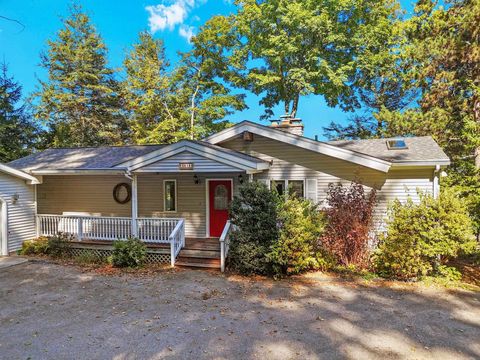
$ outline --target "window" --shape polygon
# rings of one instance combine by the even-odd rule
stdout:
[[[215,187],[214,200],[214,209],[217,210],[227,210],[228,208],[228,191],[225,185],[218,185]]]
[[[164,180],[164,211],[169,212],[175,212],[176,210],[176,180]]]
[[[404,139],[391,139],[393,140],[388,140],[386,141],[387,145],[387,148],[390,150],[404,149],[408,149],[408,148]]]
[[[288,184],[289,195],[292,195],[298,197],[304,197],[304,181],[302,180],[290,180],[289,179]]]
[[[286,182],[285,180],[271,180],[270,187],[271,190],[276,190],[279,195],[283,195],[285,194]]]

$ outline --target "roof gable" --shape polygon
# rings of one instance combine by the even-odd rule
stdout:
[[[165,159],[172,158],[179,154],[186,152],[199,156],[205,159],[209,159],[215,162],[225,164],[238,170],[253,171],[263,170],[269,168],[269,163],[263,160],[238,152],[207,143],[197,141],[183,140],[178,143],[167,145],[160,149],[128,161],[119,164],[115,167],[127,168],[130,171],[147,171],[148,167]]]
[[[386,173],[392,164],[388,161],[365,154],[335,146],[329,143],[312,140],[304,137],[288,133],[265,126],[247,121],[245,121],[231,127],[204,139],[205,141],[214,144],[219,144],[239,135],[246,131],[279,141],[305,149],[360,165],[367,167]]]

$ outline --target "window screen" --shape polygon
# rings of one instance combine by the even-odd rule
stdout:
[[[289,195],[291,195],[299,197],[304,197],[304,181],[302,180],[289,180],[288,183],[289,191]]]

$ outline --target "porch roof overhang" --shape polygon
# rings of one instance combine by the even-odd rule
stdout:
[[[215,162],[226,165],[239,171],[244,171],[247,173],[253,173],[260,172],[269,168],[271,164],[267,161],[245,154],[210,144],[196,141],[182,140],[180,142],[166,146],[160,149],[123,163],[117,164],[115,168],[126,168],[128,173],[160,172],[157,170],[148,168],[148,166],[182,153],[187,152]],[[192,170],[190,172],[211,172],[207,170]],[[183,170],[180,172],[188,172]]]
[[[321,154],[336,158],[387,173],[392,165],[391,162],[350,150],[342,148],[323,142],[318,141],[281,131],[248,121],[244,121],[238,124],[205,138],[204,141],[213,144],[219,144],[227,141],[246,132],[250,132],[267,138],[283,142],[287,144],[291,145]]]

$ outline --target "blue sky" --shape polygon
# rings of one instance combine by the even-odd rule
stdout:
[[[92,20],[108,46],[110,67],[119,68],[126,52],[135,41],[140,31],[148,30],[164,40],[168,55],[173,63],[177,57],[176,52],[189,50],[188,37],[192,34],[212,15],[233,13],[236,9],[231,0],[118,0],[114,1],[96,0],[78,1],[90,15]],[[44,79],[45,75],[39,64],[41,51],[46,50],[46,40],[54,38],[56,31],[61,28],[61,17],[67,16],[70,1],[62,0],[0,0],[0,15],[20,21],[25,27],[23,28],[15,23],[0,18],[0,59],[4,58],[9,65],[9,71],[24,88],[24,96],[34,91],[39,79]],[[338,109],[328,107],[320,96],[311,96],[301,98],[299,115],[305,122],[305,135],[312,137],[317,134],[322,138],[322,127],[327,125],[332,121],[344,123],[350,115]],[[247,119],[257,122],[264,109],[258,106],[258,97],[248,94],[247,101],[249,109],[232,115],[228,119],[235,122]],[[412,9],[410,0],[402,0],[402,6],[408,10]],[[280,107],[275,110],[275,115],[280,116],[282,112]]]

